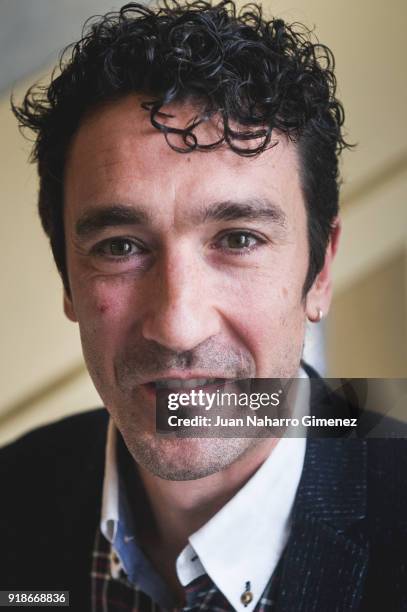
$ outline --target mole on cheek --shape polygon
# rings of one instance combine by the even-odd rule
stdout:
[[[98,305],[98,310],[100,314],[105,314],[109,309],[109,307],[107,303],[103,302]]]

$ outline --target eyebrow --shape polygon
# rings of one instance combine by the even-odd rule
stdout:
[[[99,208],[92,208],[81,216],[76,223],[75,228],[77,236],[82,237],[88,237],[105,228],[118,226],[147,224],[149,220],[148,216],[145,212],[138,208],[131,206],[119,205],[110,205]]]
[[[191,224],[198,225],[210,222],[266,219],[286,229],[286,216],[281,207],[266,198],[256,198],[242,201],[222,201],[203,206],[191,214]],[[114,204],[101,207],[91,208],[79,218],[75,226],[77,237],[89,237],[106,228],[133,225],[151,225],[151,217],[141,207],[119,204]]]
[[[219,221],[252,220],[264,219],[269,220],[284,228],[286,227],[286,215],[281,207],[266,198],[255,198],[241,201],[222,201],[203,208],[198,216],[195,220],[196,222]]]

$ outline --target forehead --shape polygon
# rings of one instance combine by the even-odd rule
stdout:
[[[69,213],[73,206],[79,214],[85,207],[106,203],[116,203],[149,205],[153,211],[165,204],[172,204],[182,208],[197,206],[212,200],[223,200],[251,198],[268,198],[294,213],[304,213],[304,208],[299,176],[296,146],[283,135],[276,135],[277,145],[254,158],[244,157],[235,153],[227,146],[208,152],[180,153],[171,149],[161,132],[151,125],[149,112],[141,108],[142,97],[131,95],[119,100],[102,106],[87,115],[72,139],[65,171],[65,213]],[[196,116],[196,109],[190,105],[184,104],[164,109],[176,117],[171,123],[183,128]],[[206,144],[218,140],[219,136],[214,123],[204,123],[195,132],[200,143]]]

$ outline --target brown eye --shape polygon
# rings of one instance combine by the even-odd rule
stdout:
[[[142,255],[147,252],[143,245],[132,239],[116,237],[104,240],[93,247],[92,252],[96,255],[102,257],[119,260],[124,258]]]
[[[108,250],[110,255],[118,257],[124,257],[132,254],[132,250],[135,245],[129,240],[125,239],[114,239],[109,242]]]
[[[235,232],[225,235],[221,240],[221,246],[224,248],[234,250],[239,250],[248,249],[254,247],[259,241],[256,237],[250,234],[243,232]]]

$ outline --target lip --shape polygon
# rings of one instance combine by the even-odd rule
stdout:
[[[193,389],[198,390],[202,389],[205,390],[214,390],[227,383],[231,383],[237,379],[205,373],[189,373],[181,372],[183,373],[172,374],[174,373],[158,376],[139,385],[141,386],[150,397],[157,397],[157,389],[155,384],[158,380],[164,382],[167,380],[180,380],[184,381],[196,379],[216,379],[215,382],[203,385],[197,385],[188,389],[183,388],[175,389],[171,389],[171,392],[179,392],[179,393],[192,391]],[[167,391],[166,389],[162,389],[163,393]]]
[[[153,378],[147,379],[142,382],[142,384],[146,384],[153,383],[157,381],[162,381],[175,379],[178,380],[186,380],[204,378],[208,379],[211,378],[215,378],[225,380],[234,380],[234,378],[229,377],[225,377],[224,374],[214,373],[203,371],[192,372],[188,372],[184,371],[170,371],[161,373]]]

